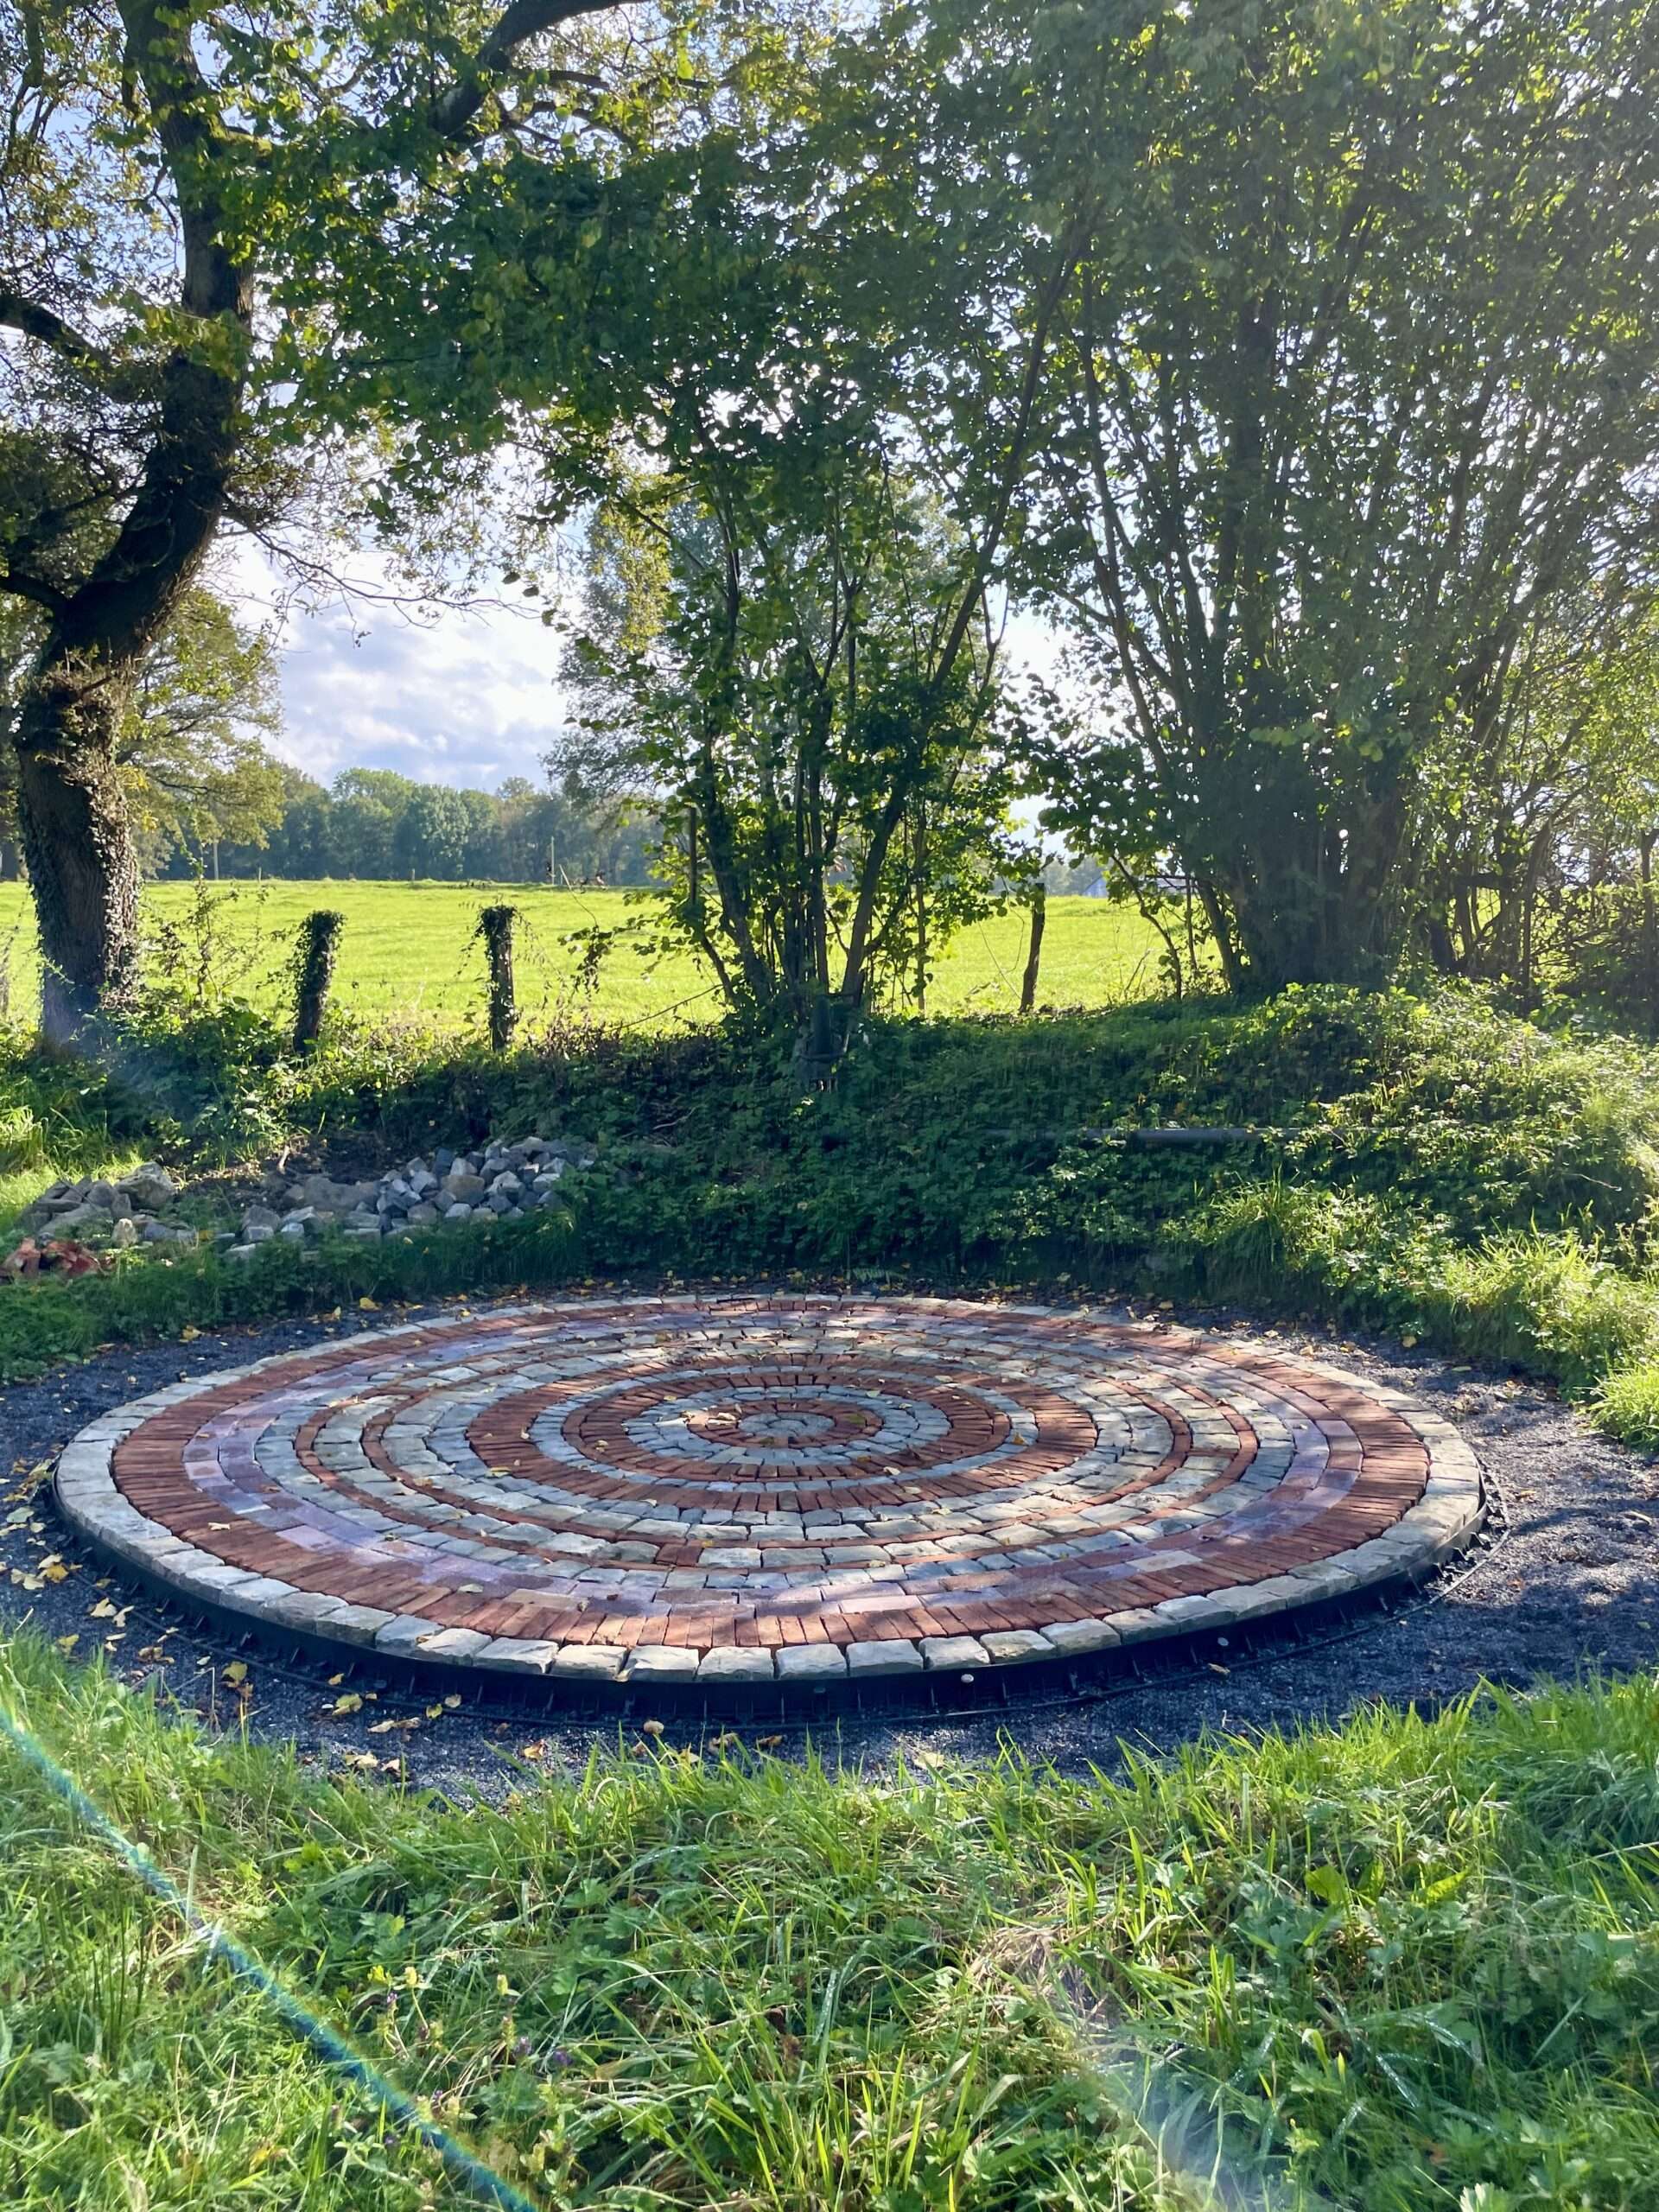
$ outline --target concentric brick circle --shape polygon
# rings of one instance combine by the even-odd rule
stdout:
[[[202,1601],[264,1624],[396,1656],[585,1683],[830,1685],[930,1669],[958,1677],[1230,1624],[1420,1570],[1469,1536],[1482,1513],[1476,1463],[1452,1427],[1397,1392],[1255,1342],[1043,1310],[944,1301],[754,1297],[534,1304],[386,1331],[158,1392],[91,1425],[64,1453],[57,1480],[61,1508],[92,1541]]]

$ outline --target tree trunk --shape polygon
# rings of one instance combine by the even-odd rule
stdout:
[[[1041,950],[1046,929],[1046,887],[1039,880],[1032,893],[1027,958],[1022,979],[1019,1012],[1023,1016],[1030,1014],[1034,1009],[1039,972]]]
[[[102,1002],[120,1001],[133,983],[137,947],[139,873],[111,746],[117,703],[108,687],[86,694],[72,680],[54,684],[50,670],[41,669],[25,696],[16,729],[19,812],[23,850],[35,907],[41,955],[42,1027],[48,1038],[62,1042],[73,1035]]]
[[[916,891],[916,931],[914,1000],[918,1014],[926,1014],[929,948],[927,899],[925,804],[918,805],[913,832],[913,858]]]
[[[124,10],[129,63],[140,78],[177,195],[182,263],[180,307],[194,326],[163,365],[154,435],[131,505],[114,539],[80,582],[62,594],[24,688],[16,730],[22,845],[37,907],[43,965],[42,1023],[49,1038],[70,1039],[99,1004],[122,996],[133,982],[137,953],[137,868],[112,747],[126,691],[200,569],[225,512],[235,453],[252,315],[252,272],[226,249],[206,92],[184,15],[147,0],[129,0]]]

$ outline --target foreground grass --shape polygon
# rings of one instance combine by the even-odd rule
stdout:
[[[1659,2202],[1659,1688],[1650,1681],[1481,1702],[1428,1720],[1389,1713],[1255,1746],[1208,1741],[1168,1765],[1131,1764],[1122,1782],[1069,1783],[1007,1757],[991,1770],[861,1778],[714,1753],[599,1757],[573,1782],[535,1778],[499,1811],[305,1774],[285,1753],[207,1743],[94,1672],[74,1675],[25,1637],[0,1650],[0,1698],[210,1911],[539,2204],[783,2212],[964,2212],[1334,2205],[1393,2212],[1649,2208]],[[425,2153],[398,2143],[216,1970],[0,1738],[0,2192],[16,2212],[283,2207],[379,2212],[460,2200]]]
[[[606,1021],[652,1026],[714,1020],[720,1008],[709,976],[683,949],[659,956],[649,949],[652,909],[617,891],[558,892],[536,886],[276,881],[198,888],[190,883],[151,884],[143,894],[147,928],[176,931],[181,974],[205,962],[217,991],[233,984],[267,1011],[287,1002],[285,969],[296,925],[312,909],[330,906],[346,917],[336,982],[341,1009],[369,1020],[388,1017],[452,1028],[482,1021],[484,961],[474,937],[480,907],[493,899],[511,899],[523,916],[516,976],[522,1007],[531,1023],[576,1005]],[[1040,995],[1051,1004],[1096,1007],[1149,995],[1160,987],[1158,938],[1137,913],[1104,900],[1066,897],[1049,902]],[[967,931],[944,950],[930,996],[934,1012],[1014,1013],[1026,957],[1027,918],[1015,910]],[[0,883],[0,1016],[4,1014],[8,973],[13,1019],[30,1019],[38,1003],[38,966],[26,887]],[[581,932],[626,931],[603,960],[593,991],[577,988]],[[204,927],[205,906],[216,918]]]

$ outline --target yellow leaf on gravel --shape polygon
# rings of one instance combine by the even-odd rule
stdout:
[[[57,1648],[67,1655],[72,1653],[80,1639],[78,1633],[71,1633],[55,1639]]]
[[[233,1686],[238,1685],[246,1680],[248,1669],[245,1662],[238,1661],[228,1663],[222,1672],[225,1681]]]
[[[450,1694],[442,1701],[445,1708],[451,1711],[459,1709],[462,1701],[459,1694]]]
[[[347,1694],[336,1700],[327,1709],[332,1714],[341,1716],[350,1715],[361,1710],[364,1701],[362,1696],[357,1694]]]
[[[202,1332],[191,1325],[187,1325],[180,1331],[180,1342],[189,1343],[197,1340]]]
[[[67,1580],[71,1570],[58,1560],[53,1559],[42,1562],[39,1571],[44,1580],[54,1584],[60,1583]]]
[[[432,1704],[426,1708],[426,1718],[430,1720],[442,1718],[445,1707],[441,1704]]]
[[[359,1298],[358,1303],[359,1310],[372,1312],[379,1311],[377,1302],[372,1298],[365,1295]]]

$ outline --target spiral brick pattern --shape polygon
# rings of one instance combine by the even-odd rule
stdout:
[[[1400,1394],[1259,1343],[1040,1310],[938,1301],[759,1296],[530,1305],[385,1332],[159,1392],[93,1424],[65,1452],[57,1482],[61,1507],[93,1541],[181,1590],[259,1623],[396,1655],[572,1681],[829,1684],[931,1669],[959,1675],[1220,1626],[1421,1570],[1467,1537],[1480,1520],[1479,1473],[1456,1432]]]

